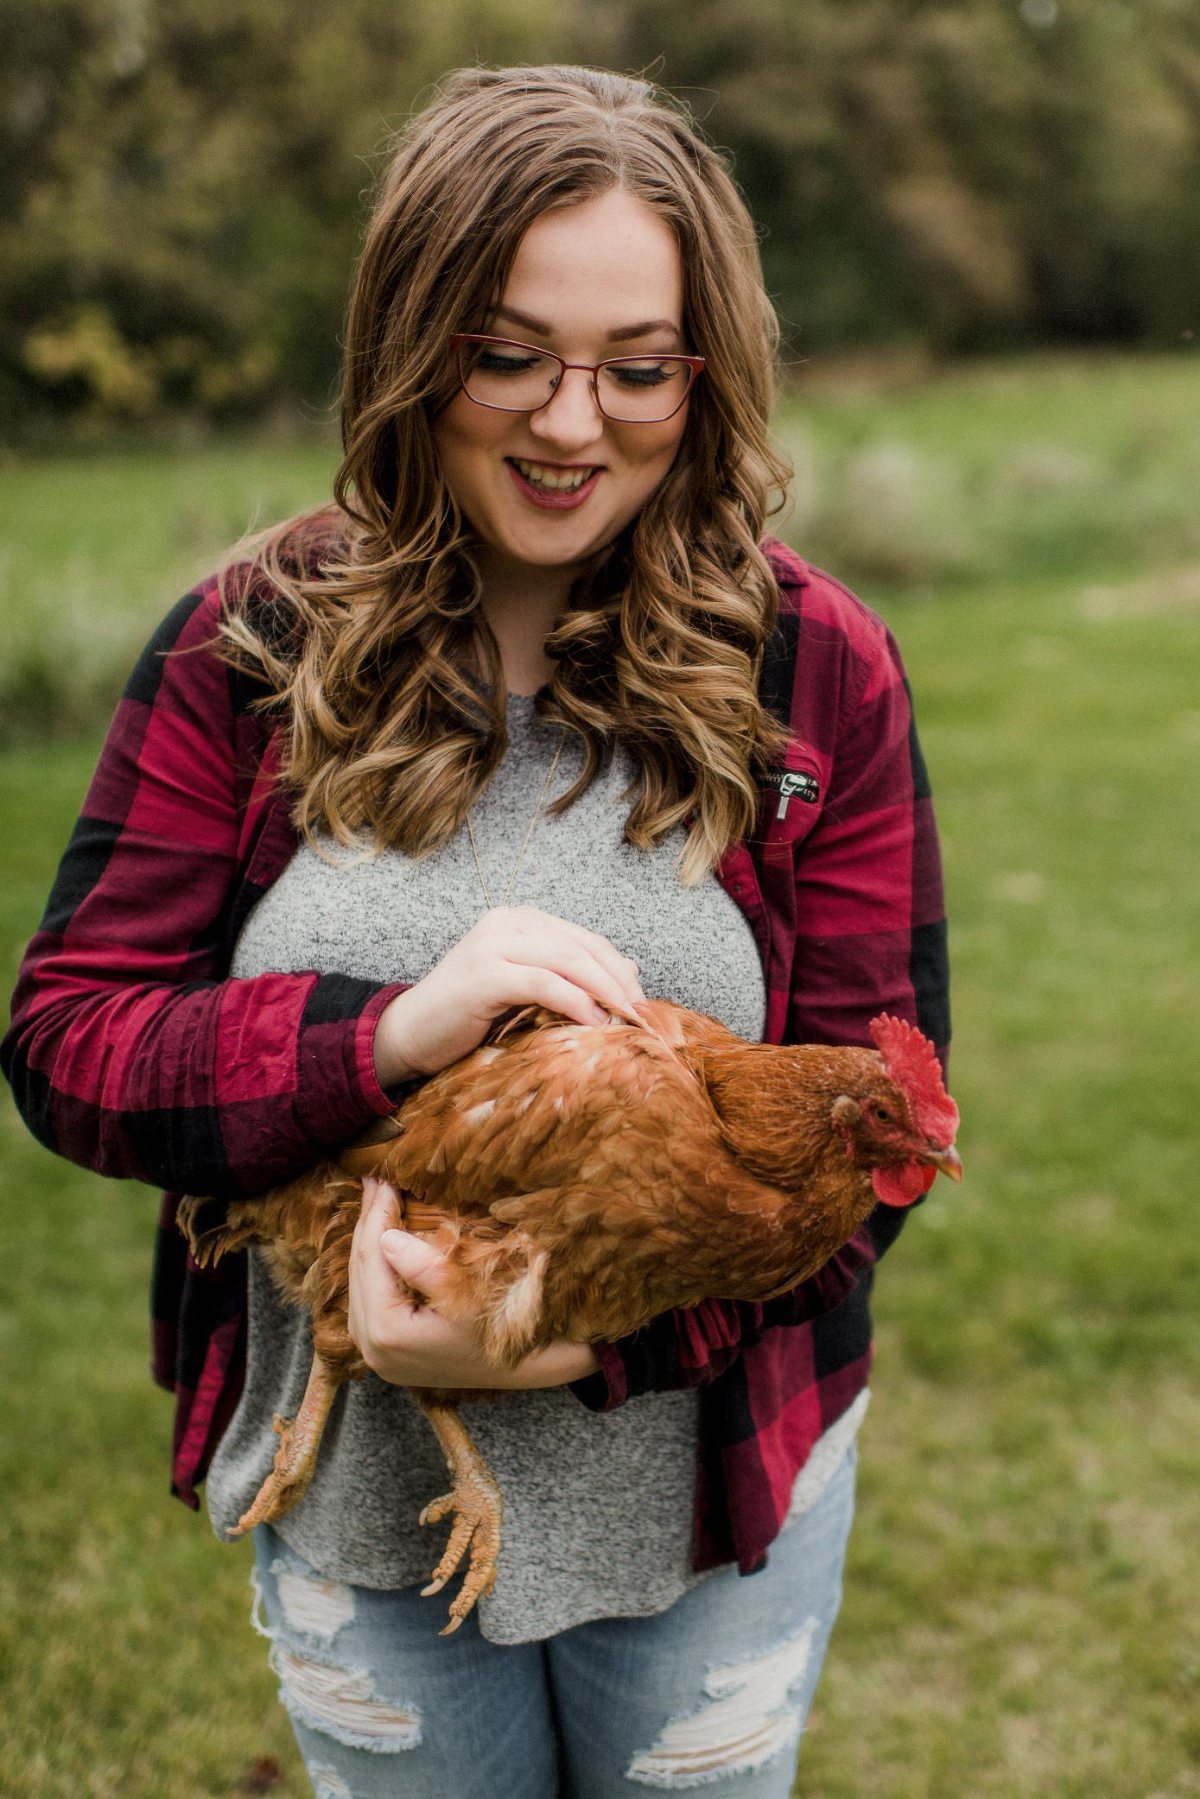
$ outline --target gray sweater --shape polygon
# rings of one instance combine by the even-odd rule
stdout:
[[[592,1414],[562,1388],[516,1393],[463,1406],[464,1421],[499,1480],[506,1504],[497,1585],[478,1608],[484,1636],[501,1643],[536,1640],[593,1618],[663,1611],[700,1578],[691,1568],[698,1404],[694,1392],[646,1395],[609,1414]],[[632,765],[622,751],[563,816],[537,819],[510,902],[535,906],[600,932],[638,962],[644,990],[711,1014],[748,1039],[761,1037],[765,995],[760,959],[745,919],[714,878],[689,890],[678,882],[679,830],[650,853],[632,849],[622,837]],[[315,969],[407,982],[418,981],[479,918],[486,906],[466,830],[437,853],[418,862],[399,852],[355,855],[323,844],[327,860],[303,847],[246,921],[231,971],[236,976]],[[316,1475],[305,1500],[275,1526],[290,1546],[328,1577],[379,1589],[425,1582],[449,1527],[421,1530],[416,1514],[448,1484],[438,1444],[407,1392],[369,1375],[340,1392],[327,1428]],[[257,1257],[251,1254],[247,1376],[243,1396],[208,1474],[207,1499],[214,1526],[221,1534],[250,1503],[274,1456],[271,1415],[296,1410],[312,1357],[307,1315],[283,1303]],[[509,751],[471,813],[481,860],[493,899],[503,895],[560,738],[559,731],[536,717],[532,696],[508,700]],[[546,803],[567,789],[578,773],[583,751],[566,736]],[[829,1443],[799,1478],[797,1509],[810,1503],[821,1468],[832,1474]]]

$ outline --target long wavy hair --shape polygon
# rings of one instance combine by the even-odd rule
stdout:
[[[363,834],[419,857],[456,833],[506,750],[503,676],[496,642],[484,617],[472,533],[443,482],[430,425],[458,388],[447,343],[499,301],[523,233],[540,214],[621,188],[649,205],[672,229],[682,257],[686,345],[707,358],[672,469],[635,519],[577,580],[545,646],[555,670],[539,710],[583,739],[581,775],[550,810],[562,811],[584,791],[619,741],[636,764],[625,837],[645,849],[686,823],[680,878],[694,885],[753,823],[759,798],[754,773],[781,751],[785,734],[757,699],[757,672],[776,617],[776,583],[758,545],[766,515],[791,473],[768,439],[778,327],[763,285],[753,224],[725,165],[678,106],[643,81],[584,67],[534,67],[458,70],[399,134],[366,234],[347,313],[341,410],[344,457],[334,483],[335,504],[277,525],[224,576],[223,651],[229,661],[264,681],[285,725],[284,775],[294,794],[294,821],[310,842],[323,830],[347,844]]]

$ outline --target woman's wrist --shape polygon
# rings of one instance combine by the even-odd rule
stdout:
[[[430,1313],[425,1310],[413,1328],[413,1344],[393,1343],[385,1350],[372,1349],[367,1356],[368,1365],[384,1382],[402,1386],[491,1391],[528,1391],[568,1385],[597,1371],[600,1364],[589,1346],[562,1340],[530,1353],[514,1369],[503,1368],[485,1358],[474,1335],[464,1334],[460,1342],[430,1343]]]
[[[515,1372],[519,1378],[521,1389],[532,1389],[566,1385],[597,1372],[600,1366],[598,1359],[589,1345],[559,1339],[540,1350],[534,1351],[523,1360]]]
[[[373,1039],[372,1050],[376,1077],[381,1087],[389,1089],[421,1077],[425,1072],[405,1057],[401,1046],[411,1034],[407,1027],[416,1002],[412,998],[415,988],[410,988],[391,1000],[379,1015]]]

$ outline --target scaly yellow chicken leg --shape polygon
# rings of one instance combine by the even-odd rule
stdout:
[[[483,1593],[490,1591],[495,1582],[502,1514],[501,1492],[490,1469],[468,1433],[455,1406],[435,1401],[416,1390],[411,1394],[430,1422],[444,1453],[452,1482],[451,1490],[424,1507],[418,1520],[422,1524],[437,1522],[451,1512],[456,1514],[449,1541],[428,1585],[421,1590],[424,1597],[439,1592],[455,1572],[469,1547],[470,1555],[462,1586],[449,1608],[451,1622],[439,1633],[445,1637],[457,1630]]]
[[[333,1375],[319,1355],[315,1355],[299,1410],[292,1419],[275,1414],[273,1427],[280,1440],[271,1471],[248,1509],[226,1533],[231,1538],[238,1538],[259,1523],[271,1521],[293,1508],[305,1494],[312,1478],[327,1417],[341,1380]]]

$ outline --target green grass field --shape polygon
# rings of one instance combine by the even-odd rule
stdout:
[[[910,667],[944,835],[956,971],[953,1085],[963,1113],[964,1185],[939,1184],[885,1265],[877,1289],[879,1351],[845,1605],[801,1758],[797,1793],[829,1799],[1166,1799],[1200,1792],[1200,1347],[1195,1321],[1200,1262],[1190,1175],[1196,1147],[1194,973],[1200,950],[1200,689],[1200,548],[1195,502],[1200,386],[1195,362],[1108,361],[958,370],[913,389],[820,389],[783,415],[809,483],[808,526],[789,535],[853,575],[898,631]],[[4,1100],[0,1205],[0,1650],[6,1799],[188,1799],[253,1791],[258,1757],[279,1762],[281,1795],[306,1790],[248,1613],[246,1550],[224,1548],[165,1491],[169,1404],[148,1385],[145,1303],[154,1196],[59,1165],[29,1140]],[[329,452],[238,447],[8,470],[9,595],[36,610],[73,567],[80,612],[103,642],[132,641],[245,522],[317,498]],[[35,921],[96,751],[91,737],[9,748],[0,759],[9,877],[0,896],[5,970]],[[880,536],[838,514],[837,474],[859,481],[865,465],[886,485],[922,556],[885,566]]]

